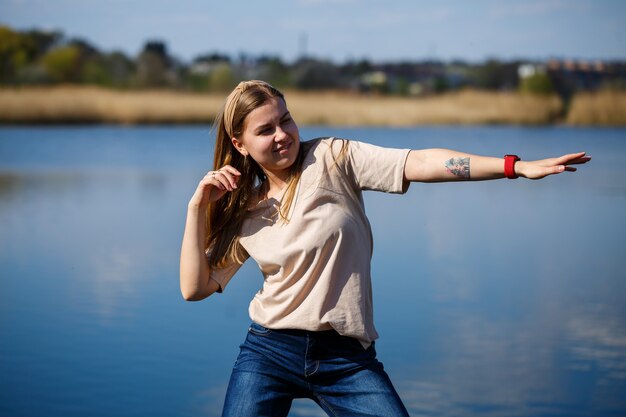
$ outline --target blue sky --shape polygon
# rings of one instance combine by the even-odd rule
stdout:
[[[289,61],[298,57],[306,38],[306,51],[311,55],[340,62],[350,59],[368,58],[374,61],[433,58],[443,60],[459,59],[477,61],[492,57],[503,59],[523,58],[626,59],[626,0],[459,0],[455,1],[363,0],[296,0],[290,1],[268,0],[254,1],[220,0],[0,0],[0,23],[19,29],[37,28],[62,30],[67,36],[85,38],[103,51],[122,50],[134,57],[147,39],[164,40],[172,54],[186,62],[200,54],[214,51],[236,55],[242,52],[254,54],[276,54]]]

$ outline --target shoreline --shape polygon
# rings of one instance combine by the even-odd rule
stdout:
[[[626,92],[581,93],[574,97],[566,110],[563,101],[557,96],[539,96],[519,93],[465,90],[420,98],[368,95],[345,92],[307,92],[286,90],[285,95],[290,111],[301,126],[368,127],[400,127],[454,125],[585,126],[620,127],[626,126]],[[85,86],[59,86],[55,87],[0,88],[0,125],[39,125],[44,126],[67,125],[210,125],[223,104],[226,94],[207,94],[171,91],[124,91]]]

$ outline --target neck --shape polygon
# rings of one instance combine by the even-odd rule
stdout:
[[[273,197],[280,195],[287,186],[289,182],[291,176],[289,172],[282,172],[278,173],[279,174],[267,171],[265,173],[267,179],[266,182],[266,188],[265,192],[268,198]]]
[[[287,185],[289,181],[290,175],[285,175],[277,176],[272,174],[266,173],[268,186],[268,192],[278,193],[282,191]]]

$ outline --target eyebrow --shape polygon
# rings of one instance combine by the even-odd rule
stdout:
[[[269,123],[265,123],[263,124],[258,126],[253,130],[257,133],[259,133],[261,132],[268,127],[269,127],[273,124]],[[286,117],[288,116],[290,117],[291,116],[289,111],[286,111],[280,118],[280,120],[282,120]]]

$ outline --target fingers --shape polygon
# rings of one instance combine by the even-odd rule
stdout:
[[[227,192],[231,192],[236,189],[241,174],[237,169],[227,164],[216,171],[209,171],[200,181],[189,203],[189,207],[200,208],[205,207],[206,205],[216,201],[224,196]]]
[[[592,157],[587,156],[585,152],[576,153],[564,155],[560,157],[544,159],[544,160],[535,161],[538,165],[551,169],[551,174],[559,173],[564,171],[568,171],[572,172],[577,170],[571,169],[570,165],[584,164],[590,161]]]
[[[239,171],[230,165],[225,165],[219,169],[218,172],[223,171],[229,172],[231,174],[236,176],[240,176],[241,174]]]
[[[241,173],[233,167],[229,165],[226,165],[216,171],[212,171],[208,172],[204,179],[206,183],[214,186],[223,191],[232,191],[237,188],[237,184],[241,175]]]
[[[538,175],[533,179],[540,179],[550,175],[553,175],[558,174],[563,172],[567,168],[563,165],[556,165],[552,166],[544,167],[543,170],[540,175]]]
[[[583,164],[588,162],[592,159],[591,156],[585,156],[581,157],[569,162],[569,164]]]
[[[557,159],[558,167],[560,172],[576,172],[577,168],[570,166],[574,165],[585,164],[591,160],[591,156],[586,156],[586,152],[578,152],[580,153],[569,154]]]
[[[237,184],[241,175],[241,173],[233,167],[229,165],[226,165],[216,171],[213,171],[214,178],[221,182],[222,186],[223,184],[227,190],[230,191],[237,188]]]
[[[585,152],[578,152],[580,153],[568,154],[556,159],[556,164],[562,165],[583,164],[591,160],[591,157],[587,156]]]
[[[551,175],[559,174],[563,172],[576,172],[578,168],[571,166],[574,165],[585,164],[591,160],[591,156],[587,156],[585,152],[578,152],[557,157],[533,161],[518,161],[516,165],[516,172],[519,171],[519,175],[534,180],[544,178]]]

